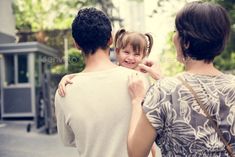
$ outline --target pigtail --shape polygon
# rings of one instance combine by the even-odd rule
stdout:
[[[146,33],[144,34],[147,38],[147,57],[150,53],[153,45],[153,38],[151,34],[150,33]]]
[[[119,30],[118,30],[115,35],[114,39],[114,43],[116,49],[118,44],[118,43],[122,37],[126,32],[127,31],[123,28]]]

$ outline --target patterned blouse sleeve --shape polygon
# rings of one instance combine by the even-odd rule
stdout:
[[[164,121],[165,117],[164,112],[162,112],[161,102],[163,97],[166,97],[161,92],[160,83],[161,85],[160,81],[158,81],[153,85],[151,86],[147,92],[146,97],[145,95],[143,106],[143,110],[145,113],[148,119],[154,128],[156,129],[157,135],[160,135],[163,130],[163,128],[165,120]]]

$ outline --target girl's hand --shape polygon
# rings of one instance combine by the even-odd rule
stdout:
[[[139,75],[137,71],[136,73],[131,75],[130,77],[129,75],[129,80],[128,87],[129,93],[131,97],[132,102],[134,101],[138,101],[138,103],[141,103],[145,95],[146,91],[145,86],[144,88],[144,83],[140,76]]]
[[[145,60],[140,64],[138,66],[141,72],[146,73],[148,73],[153,79],[157,80],[161,78],[162,78],[162,76],[161,72],[160,67],[155,65],[153,61],[149,60]]]
[[[69,74],[71,75],[67,75],[63,76],[63,77],[60,82],[58,86],[58,89],[57,89],[60,96],[64,97],[65,95],[65,86],[68,84],[72,84],[73,83],[72,78],[75,77],[75,74]]]

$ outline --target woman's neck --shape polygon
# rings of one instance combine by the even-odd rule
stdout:
[[[197,74],[205,75],[209,75],[214,76],[223,74],[222,73],[222,72],[215,68],[212,62],[210,63],[205,63],[204,61],[190,60],[185,63],[185,71],[190,73]]]

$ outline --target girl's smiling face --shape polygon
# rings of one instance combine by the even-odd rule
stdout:
[[[118,49],[116,50],[117,58],[119,65],[124,67],[132,69],[136,69],[139,63],[141,63],[142,60],[144,56],[144,53],[142,51],[138,52],[136,52],[134,51],[132,46],[129,44],[124,48]]]

